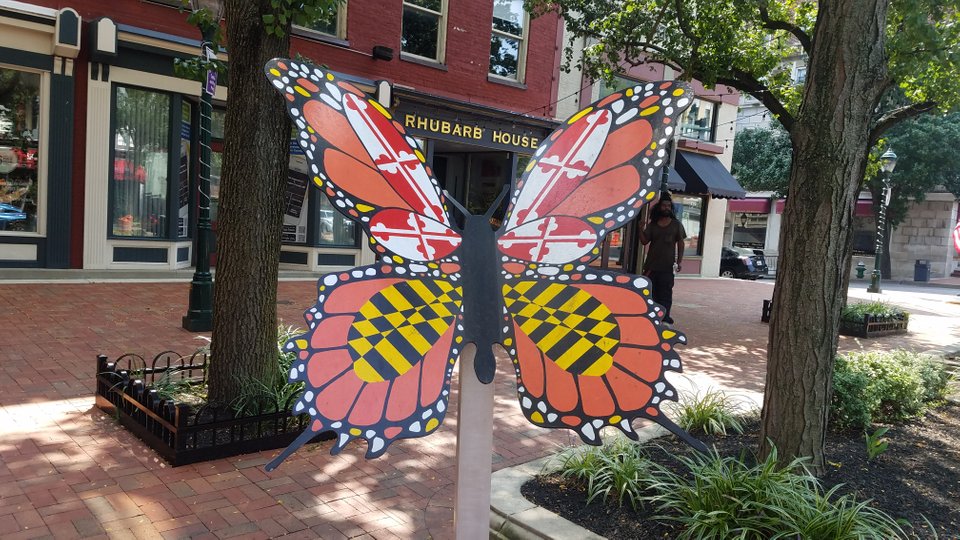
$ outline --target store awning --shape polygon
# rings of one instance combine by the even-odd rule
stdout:
[[[717,198],[734,198],[741,199],[746,197],[746,192],[717,158],[712,156],[682,151],[677,151],[675,168],[686,185],[685,192],[695,194],[708,194]]]
[[[769,214],[771,207],[771,200],[768,198],[745,198],[747,199],[730,201],[728,205],[728,212],[752,213]]]
[[[668,190],[676,192],[682,192],[686,190],[686,185],[682,178],[673,167],[669,167],[668,170],[669,173],[668,178],[668,182],[667,186]],[[656,180],[654,183],[656,184]]]

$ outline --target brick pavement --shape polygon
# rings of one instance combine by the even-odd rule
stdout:
[[[330,442],[303,448],[272,474],[261,468],[277,450],[173,468],[93,406],[95,355],[136,352],[147,356],[168,348],[185,352],[203,344],[196,336],[179,328],[189,290],[186,283],[117,283],[82,284],[55,283],[0,285],[0,537],[5,538],[447,538],[451,537],[456,421],[456,393],[443,426],[428,438],[396,442],[383,459],[364,461],[363,445],[354,443],[338,456],[328,455]],[[772,293],[771,283],[728,280],[678,280],[674,314],[691,345],[683,352],[686,374],[699,385],[716,385],[755,394],[762,389],[767,328],[758,321],[761,301]],[[514,383],[501,368],[497,381],[493,467],[497,469],[532,460],[574,441],[568,433],[542,430],[526,423],[516,402]],[[286,324],[300,324],[302,310],[311,304],[315,286],[309,282],[280,282],[278,312]],[[908,346],[934,349],[944,332],[923,331],[911,335]],[[935,313],[916,316],[925,328],[943,324]],[[875,340],[868,346],[887,347],[905,340]],[[856,348],[863,344],[844,339],[843,348]]]

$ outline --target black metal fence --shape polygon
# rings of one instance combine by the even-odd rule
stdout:
[[[97,355],[96,405],[102,410],[117,417],[121,424],[145,442],[166,460],[176,466],[287,446],[305,429],[310,419],[307,414],[291,415],[291,405],[298,397],[294,395],[282,404],[268,398],[250,404],[242,415],[227,407],[197,406],[180,402],[161,390],[190,385],[204,385],[210,358],[205,352],[184,357],[173,351],[163,351],[148,362],[140,355],[126,354],[111,362],[106,355]],[[322,432],[313,441],[333,439],[333,432]]]

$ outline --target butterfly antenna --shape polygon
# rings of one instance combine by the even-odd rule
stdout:
[[[450,195],[448,191],[444,190],[443,193],[447,201],[460,211],[465,217],[472,214],[454,198]]]
[[[494,213],[500,206],[509,191],[509,185],[505,185],[498,196],[495,200],[491,205],[488,210],[484,216],[487,220],[491,219]]]
[[[277,468],[281,463],[297,450],[317,435],[318,433],[308,428],[302,432],[299,436],[276,457],[265,466],[266,472],[271,472]]]
[[[696,450],[705,453],[709,452],[708,448],[702,441],[698,440],[668,418],[662,414],[653,419]]]

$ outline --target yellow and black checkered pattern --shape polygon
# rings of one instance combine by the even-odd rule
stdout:
[[[531,338],[542,352],[564,370],[578,375],[601,376],[612,367],[612,359],[620,340],[619,326],[608,308],[595,298],[581,289],[553,282],[539,281],[523,281],[503,286],[505,305],[522,331]]]
[[[378,382],[393,379],[406,372],[421,359],[449,328],[460,311],[462,300],[461,289],[445,281],[429,280],[411,280],[397,283],[379,292],[363,305],[348,333],[348,347],[354,361],[353,369],[364,382]]]

